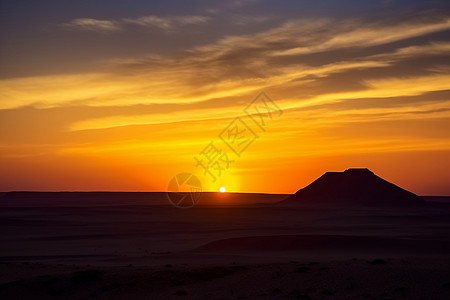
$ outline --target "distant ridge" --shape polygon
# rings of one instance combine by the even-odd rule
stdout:
[[[39,206],[65,206],[69,207],[76,206],[97,206],[138,205],[161,205],[173,207],[168,200],[166,192],[132,192],[90,191],[66,191],[56,192],[34,191],[13,191],[0,194],[0,207],[9,206],[28,206],[32,207]],[[204,206],[237,205],[262,204],[272,204],[286,198],[288,195],[282,194],[244,193],[226,193],[222,194],[217,192],[203,192],[199,202],[196,206],[200,207]]]
[[[379,177],[367,168],[352,168],[341,172],[327,172],[306,187],[298,191],[285,200],[281,201],[282,204],[335,204],[336,206],[345,205],[387,205],[406,206],[425,203],[422,198],[387,181]]]

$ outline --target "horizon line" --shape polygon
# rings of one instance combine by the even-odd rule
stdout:
[[[12,190],[8,191],[0,191],[0,193],[25,192],[23,193],[171,193],[168,191],[119,191],[97,190],[57,190],[59,191],[51,190]],[[254,194],[275,195],[292,195],[296,193],[278,193],[256,192],[227,192],[223,194]],[[417,195],[423,197],[450,197],[450,195]],[[222,194],[218,191],[202,191],[199,193],[213,193]]]

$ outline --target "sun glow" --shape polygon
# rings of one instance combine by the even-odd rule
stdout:
[[[219,190],[222,194],[223,193],[226,191],[225,187],[220,187]]]

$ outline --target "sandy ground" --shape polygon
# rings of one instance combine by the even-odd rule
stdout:
[[[169,264],[162,266],[125,266],[109,267],[28,263],[17,263],[1,264],[3,272],[7,272],[11,278],[20,278],[1,284],[0,295],[2,299],[50,299],[54,298],[69,299],[293,299],[450,299],[450,260],[416,258],[394,259],[390,258],[366,260],[359,259],[343,260],[311,261],[305,260],[274,263],[246,263],[245,257],[226,264],[207,265],[191,264]]]
[[[277,299],[450,299],[450,208],[446,205],[415,208],[337,208],[291,207],[268,205],[227,206],[213,207],[201,206],[190,209],[179,209],[169,206],[155,206],[129,202],[94,204],[82,199],[65,200],[65,205],[41,205],[37,202],[0,202],[0,299]]]

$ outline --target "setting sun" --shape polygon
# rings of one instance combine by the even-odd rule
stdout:
[[[354,166],[365,167],[415,193],[423,195],[450,195],[448,159],[450,155],[450,137],[448,130],[450,119],[450,18],[446,8],[448,1],[364,1],[346,4],[328,0],[326,5],[289,1],[289,9],[284,8],[283,1],[208,1],[197,1],[187,10],[179,10],[177,1],[129,1],[116,11],[82,1],[71,1],[66,6],[47,1],[24,0],[22,5],[10,0],[0,14],[4,30],[0,29],[0,192],[17,190],[55,191],[66,190],[89,191],[166,191],[169,181],[178,174],[188,172],[199,178],[202,191],[216,193],[223,184],[226,192],[291,194],[329,170],[339,171]],[[402,13],[406,2],[424,7],[416,8],[418,16],[385,17],[384,11]],[[33,21],[28,20],[27,12],[33,12]]]
[[[0,274],[0,300],[47,298],[170,299],[280,298],[339,299],[368,297],[450,299],[450,252],[450,0],[296,1],[251,0],[69,1],[0,0],[0,237],[0,261],[4,272]]]

